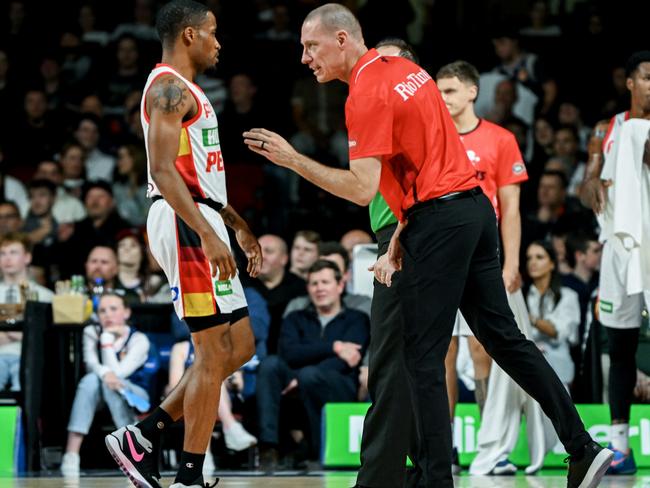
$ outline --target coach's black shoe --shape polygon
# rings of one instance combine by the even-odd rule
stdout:
[[[590,441],[584,448],[582,456],[576,460],[574,456],[570,456],[564,461],[569,463],[568,477],[567,482],[567,488],[593,488],[597,487],[608,468],[615,454],[610,450],[602,447],[594,441]]]
[[[216,478],[215,483],[211,485],[204,481],[203,476],[201,476],[191,484],[189,486],[179,482],[176,482],[169,487],[171,488],[213,488],[219,483],[219,478]]]
[[[133,425],[129,425],[113,432],[105,437],[105,443],[108,450],[124,474],[129,478],[136,488],[162,488],[160,481],[161,477],[158,468],[158,450],[154,448],[153,443],[144,437],[139,428]]]

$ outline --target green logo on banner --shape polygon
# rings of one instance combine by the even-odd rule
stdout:
[[[602,312],[611,313],[613,312],[613,303],[611,302],[601,300],[600,303],[600,309]]]
[[[215,282],[215,294],[218,296],[225,296],[233,294],[232,285],[230,279],[225,281],[219,281]]]
[[[207,147],[219,145],[218,131],[218,127],[202,129],[203,146]]]
[[[360,465],[361,440],[365,414],[370,405],[363,403],[329,403],[323,408],[324,440],[324,449],[323,464],[329,467],[355,467]],[[468,466],[476,455],[478,447],[478,434],[480,427],[480,418],[477,406],[473,404],[458,404],[454,421],[454,444],[458,447],[461,466]],[[650,467],[650,405],[634,405],[631,412],[630,427],[630,446],[634,451],[637,466],[645,468]],[[608,406],[600,404],[577,406],[578,411],[588,431],[595,441],[604,446],[609,440],[610,419]],[[528,443],[526,437],[525,417],[523,417],[517,444],[508,458],[516,465],[524,467],[529,465]],[[563,461],[566,455],[562,446],[559,442],[545,457],[544,467],[549,468],[564,467]],[[403,423],[403,418],[396,421]]]

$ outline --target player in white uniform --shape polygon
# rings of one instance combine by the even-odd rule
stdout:
[[[147,226],[151,251],[165,273],[172,288],[172,298],[177,314],[190,326],[196,359],[175,389],[151,415],[136,425],[124,427],[106,437],[107,447],[124,473],[140,488],[160,488],[158,468],[158,448],[163,429],[183,416],[185,424],[185,440],[178,473],[173,488],[199,488],[204,486],[202,467],[205,453],[216,421],[221,382],[254,355],[254,342],[242,287],[238,277],[225,225],[233,228],[238,242],[248,259],[248,273],[256,277],[262,262],[260,246],[248,226],[227,203],[224,164],[220,148],[217,119],[213,108],[202,91],[193,81],[196,75],[217,63],[220,46],[216,38],[216,19],[206,6],[191,0],[175,0],[161,8],[156,26],[163,45],[162,62],[151,72],[143,94],[141,113],[148,159],[149,195],[154,201],[148,216]]]
[[[593,208],[599,218],[601,226],[601,238],[604,242],[600,275],[599,306],[600,321],[607,329],[611,365],[609,375],[609,397],[611,421],[611,443],[616,455],[609,469],[608,474],[631,474],[637,471],[632,452],[629,448],[629,426],[630,410],[636,379],[636,365],[635,358],[641,322],[644,294],[647,308],[650,306],[650,292],[629,294],[627,285],[627,268],[619,263],[623,255],[618,246],[618,239],[606,230],[612,225],[611,216],[615,210],[612,199],[612,190],[622,191],[616,187],[617,182],[609,180],[607,175],[612,173],[610,166],[615,163],[632,165],[633,161],[614,160],[616,143],[620,136],[621,128],[627,119],[650,119],[650,51],[641,51],[632,55],[626,64],[627,86],[631,93],[631,110],[616,115],[611,119],[606,134],[602,123],[598,125],[590,143],[590,162],[581,194],[582,203]],[[628,213],[643,222],[650,219],[650,215],[643,215],[643,207],[647,208],[650,201],[640,208],[629,208]]]

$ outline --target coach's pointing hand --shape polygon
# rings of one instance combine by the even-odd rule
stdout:
[[[277,165],[289,168],[292,168],[292,164],[298,155],[298,153],[285,139],[278,134],[268,130],[260,128],[254,128],[243,133],[244,142],[250,150],[265,157]]]

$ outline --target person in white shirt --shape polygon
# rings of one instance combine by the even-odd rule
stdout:
[[[100,136],[98,119],[94,116],[89,114],[84,114],[80,120],[74,135],[76,139],[86,152],[85,166],[86,168],[86,179],[89,181],[101,180],[112,181],[113,173],[115,165],[115,158],[103,152],[98,148],[98,144]]]
[[[10,233],[0,239],[0,271],[3,277],[0,283],[0,303],[20,303],[26,298],[33,299],[43,302],[51,302],[53,294],[50,290],[37,284],[28,278],[28,268],[31,261],[31,246],[26,234]],[[22,342],[22,332],[0,332],[0,390],[8,386],[11,391],[20,391],[19,371]],[[21,296],[21,287],[24,283],[28,297]]]
[[[580,321],[580,308],[578,294],[569,288],[561,286],[557,260],[554,249],[550,243],[543,241],[535,241],[528,246],[526,253],[527,278],[524,287],[524,294],[533,327],[533,339],[568,390],[568,386],[574,379],[575,367],[570,354],[570,346],[576,344],[578,339],[577,334]]]
[[[80,200],[66,191],[62,185],[64,180],[63,173],[60,163],[49,160],[43,160],[38,165],[33,179],[42,179],[49,180],[57,186],[56,200],[52,209],[52,213],[56,222],[60,224],[71,223],[79,221],[86,217],[86,211],[84,206]]]
[[[99,325],[95,324],[85,326],[83,334],[83,355],[87,373],[78,384],[68,424],[68,437],[61,468],[63,476],[78,476],[80,460],[79,453],[84,437],[89,432],[95,413],[102,402],[106,404],[117,427],[122,427],[136,420],[135,412],[124,397],[124,391],[128,391],[148,401],[148,396],[141,372],[148,358],[150,343],[146,335],[133,329],[128,323],[131,312],[121,295],[108,293],[101,296],[98,309]]]

